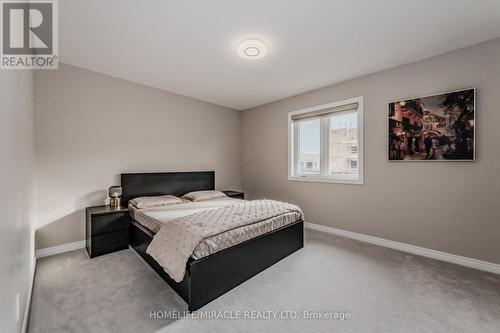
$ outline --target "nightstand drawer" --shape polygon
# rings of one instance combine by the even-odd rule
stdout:
[[[128,228],[129,218],[128,213],[121,213],[117,214],[111,214],[95,216],[92,216],[92,225],[91,234],[92,236],[101,234],[120,230]]]
[[[91,237],[91,249],[89,252],[89,256],[92,258],[101,255],[109,253],[120,250],[127,249],[129,245],[129,234],[128,229],[123,229],[123,230],[97,235]]]

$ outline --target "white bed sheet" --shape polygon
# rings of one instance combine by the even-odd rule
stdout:
[[[191,202],[155,208],[142,209],[138,209],[131,205],[131,214],[133,218],[147,228],[155,233],[159,231],[163,223],[166,223],[170,220],[181,217],[190,215],[208,209],[215,209],[236,204],[245,201],[240,199],[235,199],[227,197],[228,198],[220,198],[196,202]]]

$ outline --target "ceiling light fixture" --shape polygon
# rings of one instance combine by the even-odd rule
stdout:
[[[261,40],[255,39],[246,39],[239,44],[237,51],[240,56],[245,59],[259,59],[263,57],[267,54],[267,49],[265,45]]]

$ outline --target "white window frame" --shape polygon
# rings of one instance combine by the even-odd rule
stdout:
[[[361,96],[343,100],[290,112],[288,114],[288,181],[322,182],[348,184],[364,184],[364,164],[363,160],[364,150],[363,131],[364,97]],[[321,175],[304,175],[298,176],[294,173],[297,167],[295,158],[298,154],[298,135],[294,135],[297,131],[298,123],[293,121],[292,118],[294,115],[325,110],[354,103],[358,103],[357,117],[358,133],[358,178],[353,180],[352,176],[340,175],[329,175],[325,167],[320,167]],[[320,165],[328,166],[328,136],[320,136]],[[329,122],[323,120],[319,122],[323,133],[328,132]]]

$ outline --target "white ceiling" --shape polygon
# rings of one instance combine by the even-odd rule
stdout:
[[[484,41],[500,37],[500,0],[245,0],[207,0],[203,1],[173,0],[61,0],[59,6],[60,60],[65,63],[237,109],[246,109],[342,81],[446,52]],[[266,42],[269,50],[268,56],[260,60],[245,60],[238,57],[236,48],[239,41],[253,36]]]

